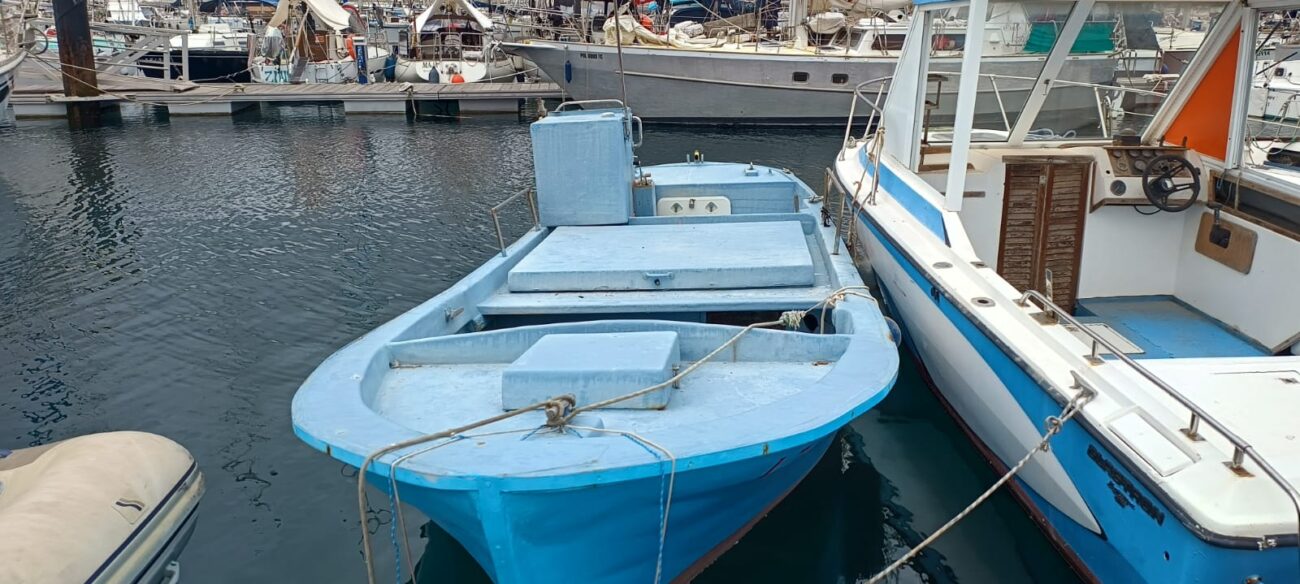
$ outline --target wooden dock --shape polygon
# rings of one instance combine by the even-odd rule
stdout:
[[[528,100],[565,99],[565,93],[555,83],[477,83],[455,84],[405,83],[341,84],[198,84],[182,81],[168,81],[138,77],[102,76],[100,85],[106,94],[91,98],[75,98],[64,96],[60,81],[41,75],[25,75],[20,72],[19,82],[11,98],[16,118],[63,117],[69,102],[99,101],[107,107],[130,103],[166,108],[170,115],[228,115],[262,103],[341,103],[347,113],[378,113],[450,116],[479,113],[517,113]]]

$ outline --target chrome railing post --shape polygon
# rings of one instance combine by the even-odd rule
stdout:
[[[1230,460],[1224,464],[1238,476],[1251,476],[1243,467],[1247,457],[1277,485],[1290,500],[1296,514],[1297,527],[1296,534],[1300,538],[1300,491],[1246,441],[1221,422],[1212,417],[1198,405],[1126,354],[1098,333],[1086,327],[1037,290],[1027,290],[1014,303],[1027,308],[1032,298],[1042,309],[1056,314],[1058,318],[1082,331],[1113,354],[1116,358],[1155,386],[1190,412],[1191,416],[1188,428],[1181,430],[1191,440],[1201,440],[1199,428],[1202,419],[1216,432],[1230,443],[1234,449]]]
[[[1199,433],[1200,417],[1194,412],[1192,412],[1190,418],[1188,427],[1183,429],[1182,432],[1188,437],[1194,440],[1200,440],[1201,438]]]

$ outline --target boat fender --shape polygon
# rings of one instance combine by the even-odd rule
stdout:
[[[566,60],[564,66],[564,79],[566,84],[571,83],[572,81],[572,64],[570,60]]]
[[[396,79],[396,72],[397,56],[396,51],[391,51],[387,58],[386,58],[383,71],[385,80],[391,82]]]
[[[896,345],[896,347],[900,345],[902,338],[902,333],[901,328],[896,321],[889,317],[884,317],[884,319],[888,328],[889,339]]]
[[[348,36],[345,40],[345,44],[348,56],[355,60],[356,60],[357,55],[354,41],[352,37]]]
[[[429,70],[428,76],[428,82],[433,83],[440,83],[440,76],[438,70],[434,67]]]

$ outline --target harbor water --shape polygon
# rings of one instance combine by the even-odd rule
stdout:
[[[191,450],[209,482],[194,536],[182,557],[182,582],[356,582],[364,579],[354,472],[298,441],[290,424],[290,401],[299,384],[322,360],[342,345],[448,287],[498,250],[488,208],[532,183],[528,120],[514,116],[446,122],[410,121],[397,117],[345,117],[341,107],[284,105],[227,118],[167,120],[150,111],[128,109],[120,125],[70,132],[62,120],[0,128],[0,447],[23,447],[107,430],[141,430],[169,436]],[[908,357],[889,399],[846,428],[807,479],[741,542],[702,574],[696,582],[852,582],[872,575],[961,510],[997,478],[924,384]],[[902,582],[1069,582],[1075,577],[1021,507],[1004,490],[892,580]],[[650,126],[637,156],[646,164],[680,161],[698,149],[707,160],[747,161],[791,169],[816,189],[843,136],[835,128],[748,130]],[[487,579],[445,535],[407,509],[412,551],[421,552],[419,582],[481,582]],[[367,520],[382,564],[393,582],[393,515],[379,495]],[[526,211],[519,207],[503,218],[511,237],[527,229]]]

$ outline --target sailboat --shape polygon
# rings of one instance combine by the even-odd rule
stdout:
[[[407,82],[456,83],[489,81],[494,82],[513,82],[515,70],[513,61],[491,37],[495,23],[475,7],[470,0],[435,0],[413,22],[410,36],[413,40],[407,56],[398,56],[395,67],[395,81]]]
[[[713,35],[693,31],[688,22],[667,29],[649,28],[630,13],[606,20],[602,43],[534,39],[504,44],[506,50],[534,62],[576,100],[619,94],[621,62],[630,103],[648,120],[663,122],[747,124],[797,123],[839,124],[858,83],[892,74],[911,19],[901,8],[908,4],[867,2],[820,5],[811,9],[807,2],[795,1],[782,36],[775,39],[730,27],[717,28]],[[983,22],[982,36],[991,40],[985,71],[999,76],[984,79],[980,89],[1012,105],[1025,101],[1033,83],[1018,72],[1037,67],[1047,56],[1041,51],[1022,51],[1019,47],[1040,46],[1039,37],[1050,38],[1066,15],[1058,12],[1027,12],[1023,6],[1008,6],[1006,10]],[[1071,55],[1072,66],[1063,73],[1069,81],[1084,83],[1107,82],[1115,76],[1114,46],[1106,34],[1106,42],[1080,45]],[[937,76],[958,73],[960,49],[971,32],[961,9],[937,13],[943,33],[933,38]],[[1061,107],[1095,111],[1099,99],[1092,91],[1063,91]],[[937,120],[952,118],[953,85],[948,83],[929,115]],[[997,116],[1000,112],[993,101],[980,101],[981,116]],[[616,48],[620,40],[624,45],[621,58]]]
[[[354,9],[348,10],[331,0],[285,0],[278,3],[274,14],[264,29],[257,55],[253,57],[250,72],[254,81],[265,83],[345,83],[374,80],[381,74],[389,54],[386,48],[368,45],[365,38],[366,23]]]
[[[1065,555],[1088,579],[1103,582],[1300,582],[1300,451],[1295,414],[1300,402],[1300,172],[1254,158],[1247,121],[1260,10],[1295,10],[1295,0],[1259,3],[1165,1],[1105,6],[1147,19],[1213,22],[1177,80],[1151,115],[1126,116],[1120,126],[1103,114],[1062,116],[1051,107],[1072,47],[1101,2],[1061,0],[1040,1],[1069,13],[1042,64],[1029,72],[1038,88],[1014,115],[1010,131],[977,120],[978,80],[985,75],[984,43],[968,36],[953,121],[940,125],[924,117],[936,64],[930,46],[938,17],[952,4],[921,0],[884,100],[873,85],[860,86],[857,104],[879,120],[875,133],[851,135],[833,161],[832,173],[851,210],[843,228],[859,243],[854,253],[871,272],[938,396]],[[970,0],[970,31],[1006,3]]]

